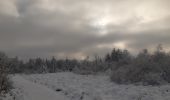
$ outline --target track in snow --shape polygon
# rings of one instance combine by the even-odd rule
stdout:
[[[15,86],[16,87],[21,89],[23,93],[22,92],[24,100],[68,100],[68,98],[61,94],[59,94],[52,90],[46,87],[39,84],[34,83],[27,80],[20,76],[17,75],[13,77],[13,81]]]

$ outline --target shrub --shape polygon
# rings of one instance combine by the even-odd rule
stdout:
[[[156,51],[155,53],[151,54],[148,53],[147,50],[142,51],[144,52],[139,53],[139,55],[132,60],[131,61],[131,62],[123,64],[119,64],[121,63],[119,62],[118,61],[117,68],[112,71],[111,80],[117,83],[125,84],[134,83],[141,83],[144,85],[160,85],[166,83],[170,83],[170,56],[169,54],[162,51]]]
[[[7,59],[8,60],[5,54],[4,53],[0,53],[0,94],[3,95],[1,94],[5,93],[9,91],[11,87],[11,82],[10,84],[9,79],[7,73],[7,61],[8,63]]]
[[[9,82],[9,78],[7,76],[6,72],[5,72],[2,70],[0,70],[1,71],[0,76],[0,94],[3,94],[8,92],[12,87],[11,86],[11,82]]]
[[[128,81],[128,77],[127,76],[130,71],[128,67],[126,66],[124,66],[117,69],[118,70],[113,70],[111,76],[111,80],[119,84],[121,84],[130,83]]]

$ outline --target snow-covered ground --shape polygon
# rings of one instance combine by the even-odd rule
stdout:
[[[22,99],[20,98],[22,100],[57,100],[55,99],[60,100],[68,100],[67,97],[66,97],[60,93],[56,93],[56,92],[42,85],[38,84],[32,82],[27,80],[20,76],[17,76],[13,77],[14,82],[14,86],[21,89],[23,94],[23,98]]]
[[[64,73],[48,74],[44,74],[24,75],[17,75],[12,78],[16,89],[20,90],[21,91],[14,95],[16,95],[16,100],[170,100],[170,85],[158,86],[153,87],[151,86],[145,86],[125,85],[118,85],[112,82],[110,82],[109,76],[103,75],[79,75],[72,73],[66,72],[62,72]]]

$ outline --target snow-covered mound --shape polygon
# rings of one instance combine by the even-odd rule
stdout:
[[[154,87],[150,86],[145,86],[125,85],[118,85],[112,82],[110,82],[109,76],[101,75],[79,75],[72,73],[66,72],[62,72],[64,73],[48,74],[41,74],[27,75],[23,75],[22,77],[36,84],[38,84],[42,86],[47,87],[55,92],[65,96],[66,97],[70,99],[68,100],[170,100],[170,85],[158,86]],[[52,100],[50,97],[48,100]]]

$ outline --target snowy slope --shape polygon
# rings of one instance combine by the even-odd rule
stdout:
[[[68,100],[66,96],[65,98],[62,94],[57,93],[50,89],[46,87],[39,84],[34,83],[27,80],[20,76],[17,75],[13,77],[14,86],[17,88],[20,88],[22,90],[23,98],[21,99],[20,97],[21,100],[24,99],[22,100]]]
[[[44,74],[30,75],[22,76],[26,79],[31,81],[45,86],[55,91],[64,95],[71,100],[170,100],[170,85],[159,86],[155,87],[149,86],[144,86],[124,85],[118,85],[110,81],[108,76],[100,75],[79,75],[65,72],[65,73],[48,74]]]

